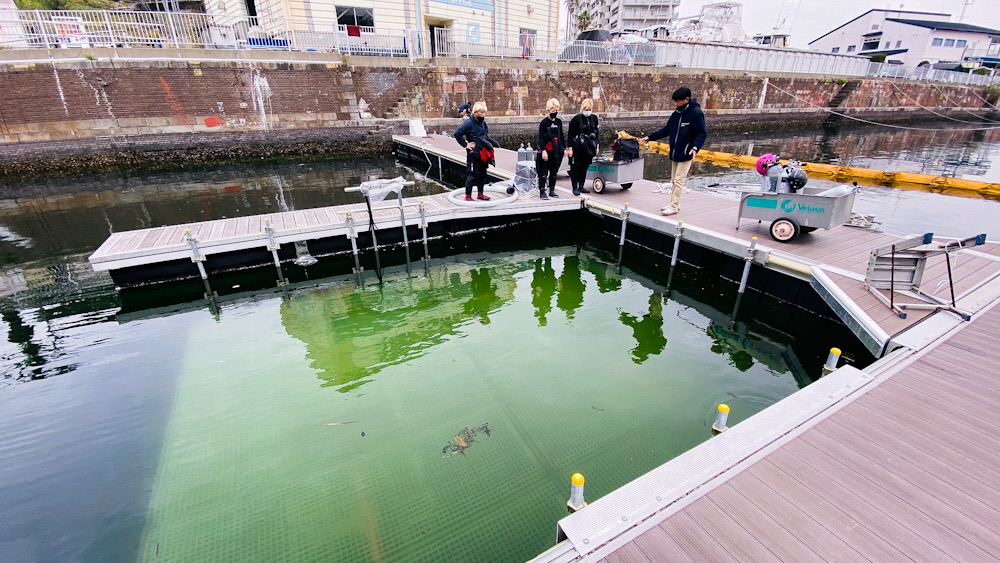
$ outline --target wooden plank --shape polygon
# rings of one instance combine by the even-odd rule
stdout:
[[[690,516],[718,542],[720,546],[741,562],[755,561],[759,562],[776,561],[780,560],[775,554],[770,551],[714,503],[710,502],[703,502],[704,498],[684,508],[683,511]]]
[[[217,241],[222,240],[226,225],[226,220],[215,220],[210,222],[211,228],[207,237],[203,241]]]
[[[759,507],[753,504],[728,482],[712,491],[705,497],[715,504],[720,510],[728,515],[780,560],[802,562],[823,560],[816,552],[779,524]],[[826,546],[814,546],[823,553]]]
[[[139,240],[135,246],[135,250],[143,250],[152,247],[160,233],[160,229],[149,229],[145,231],[144,236]]]
[[[944,380],[939,376],[940,372],[934,373],[927,371],[934,368],[925,368],[918,364],[906,368],[905,377],[896,376],[884,384],[893,383],[886,390],[898,393],[916,393],[915,397],[922,401],[926,401],[934,408],[956,413],[962,420],[971,425],[985,424],[984,430],[993,428],[989,431],[1000,431],[1000,424],[988,418],[992,416],[1000,417],[1000,393],[984,393],[982,387],[975,390]]]
[[[887,412],[882,409],[883,403],[876,401],[867,401],[865,396],[852,403],[852,412],[869,425],[878,425],[900,435],[902,440],[911,434],[920,435],[920,442],[925,445],[927,451],[943,448],[951,449],[958,454],[988,466],[1000,466],[1000,455],[982,447],[974,441],[960,436],[954,436],[917,417],[901,417],[894,413]]]
[[[849,479],[843,467],[832,458],[822,456],[800,439],[787,444],[770,455],[770,461],[812,489],[814,493],[835,504],[891,544],[905,555],[916,561],[954,561],[951,552],[924,539],[925,525],[909,511],[896,514],[896,506],[891,510],[862,492],[862,479]]]
[[[884,449],[864,436],[837,424],[824,424],[818,430],[816,443],[821,450],[823,443],[847,446],[848,454],[841,459],[857,462],[856,467],[863,467],[866,474],[870,474],[877,465],[879,474],[893,478],[902,479],[935,498],[934,504],[946,504],[966,516],[987,527],[1000,520],[1000,511],[989,503],[1000,497],[1000,492],[992,488],[984,498],[967,492],[963,486],[967,483],[981,491],[977,480],[959,475],[966,464],[954,466],[939,464],[948,468],[948,473],[934,474],[923,467]],[[901,497],[911,504],[913,496],[904,493]],[[995,541],[1000,542],[1000,535],[993,533]],[[845,448],[837,448],[838,453],[844,454]],[[890,479],[891,484],[896,482]]]
[[[996,483],[1000,483],[1000,470],[969,458],[959,451],[952,449],[938,446],[933,442],[922,440],[920,436],[914,433],[895,433],[854,416],[848,409],[830,418],[830,423],[848,429],[883,449],[887,455],[892,454],[937,474],[950,476],[957,485],[988,502],[993,502],[994,498],[1000,494],[996,487]],[[961,467],[961,474],[954,474],[955,467]]]
[[[250,217],[240,217],[237,221],[237,226],[236,231],[234,235],[240,237],[249,234]]]
[[[690,556],[676,541],[659,526],[654,526],[635,539],[633,543],[637,546],[650,561],[659,562],[696,563],[695,559]]]
[[[876,400],[880,410],[893,417],[900,417],[904,420],[917,418],[935,427],[934,433],[946,439],[964,439],[977,444],[977,447],[1000,451],[1000,439],[957,421],[953,413],[946,414],[925,408],[921,402],[899,395],[890,395],[880,386],[865,394],[863,398],[869,406],[875,406]]]
[[[815,462],[824,464],[822,471],[862,494],[893,518],[907,526],[938,547],[947,547],[949,553],[961,560],[970,561],[995,560],[989,556],[994,545],[1000,550],[1000,538],[990,529],[907,480],[897,472],[889,471],[821,431],[805,433],[795,444],[797,456],[804,457],[808,447],[813,449],[808,453]],[[868,461],[862,473],[855,470],[864,460]]]
[[[234,218],[229,218],[224,220],[224,227],[220,238],[225,239],[232,238],[236,233],[238,225],[238,219]]]
[[[864,557],[873,562],[903,560],[904,555],[874,531],[847,513],[850,508],[817,495],[810,487],[766,459],[750,467],[743,473],[759,480],[777,497],[783,498],[820,524],[828,531],[856,550]]]
[[[728,481],[730,485],[765,515],[791,534],[800,542],[822,556],[825,560],[848,563],[853,563],[863,559],[860,553],[839,537],[827,529],[797,506],[778,494],[753,475],[745,472]]]
[[[125,231],[113,234],[114,239],[115,239],[108,249],[108,254],[116,254],[122,252],[139,233],[139,231]]]
[[[652,563],[638,547],[632,542],[626,544],[607,556],[605,559],[608,563]]]
[[[682,511],[673,515],[658,526],[677,543],[689,557],[699,562],[736,562],[735,558],[719,545],[715,538],[707,532],[689,515]]]

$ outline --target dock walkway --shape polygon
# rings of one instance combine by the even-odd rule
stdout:
[[[1000,349],[990,344],[1000,331],[1000,307],[994,307],[911,359],[910,363],[795,438],[679,510],[665,512],[647,522],[643,533],[619,540],[620,546],[602,559],[599,552],[590,558],[611,563],[640,563],[668,561],[995,561],[1000,559],[1000,424]]]

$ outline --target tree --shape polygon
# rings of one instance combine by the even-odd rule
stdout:
[[[580,13],[577,19],[577,26],[579,31],[583,31],[587,30],[592,22],[593,18],[589,11],[584,10],[584,11]]]
[[[884,63],[886,59],[886,54],[882,53],[877,53],[879,54],[872,54],[870,58],[871,62],[882,63]]]

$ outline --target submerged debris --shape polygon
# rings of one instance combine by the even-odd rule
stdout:
[[[442,454],[448,454],[444,457],[448,457],[453,454],[460,454],[464,455],[465,450],[472,445],[478,433],[483,433],[488,437],[492,434],[486,422],[484,425],[471,429],[467,427],[453,437],[454,442],[449,442],[442,450]]]
[[[352,424],[356,422],[357,421],[349,421],[345,422],[340,422],[326,423],[326,426],[339,426]]]

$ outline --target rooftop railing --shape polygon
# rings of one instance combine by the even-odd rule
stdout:
[[[333,20],[250,17],[190,13],[83,10],[0,10],[0,49],[42,48],[47,49],[108,47],[112,48],[149,47],[330,52],[346,55],[404,57],[413,60],[432,57],[474,57],[582,63],[694,68],[698,69],[865,77],[871,76],[986,86],[1000,80],[998,76],[870,63],[866,57],[768,47],[685,41],[628,42],[624,40],[555,42],[554,38],[527,34],[497,34],[474,27],[461,32],[440,27],[431,32],[342,25]]]

